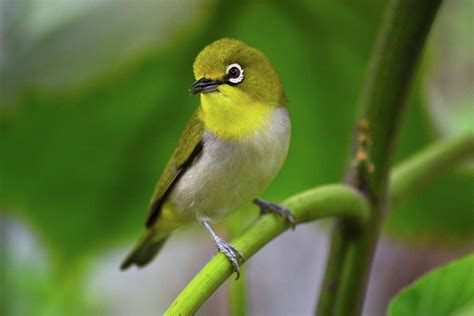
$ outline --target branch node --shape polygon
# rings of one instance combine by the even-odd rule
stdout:
[[[362,118],[358,123],[356,132],[355,157],[352,162],[351,166],[354,170],[354,176],[350,182],[352,185],[362,191],[365,191],[366,185],[367,180],[369,175],[375,171],[375,166],[370,157],[370,151],[372,144],[372,139],[370,133],[370,128],[368,120],[366,118]]]

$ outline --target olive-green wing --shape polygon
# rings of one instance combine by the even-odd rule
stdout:
[[[171,158],[168,162],[156,186],[155,191],[150,203],[149,214],[146,223],[146,227],[148,228],[152,227],[159,216],[161,211],[161,208],[167,197],[179,179],[194,162],[198,159],[203,148],[203,141],[204,127],[203,123],[198,116],[198,111],[196,111],[186,127]]]

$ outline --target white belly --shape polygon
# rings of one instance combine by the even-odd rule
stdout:
[[[200,218],[208,218],[214,220],[220,220],[236,209],[245,205],[264,192],[278,172],[286,157],[289,145],[291,131],[289,115],[285,108],[275,108],[267,124],[262,124],[262,128],[242,141],[226,140],[218,138],[210,131],[206,131],[204,137],[204,148],[200,158],[180,179],[171,193],[170,199],[177,209],[185,215]]]

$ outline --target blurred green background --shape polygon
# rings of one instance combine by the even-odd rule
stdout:
[[[293,126],[293,135],[288,161],[264,197],[277,201],[312,186],[339,181],[343,175],[355,113],[355,106],[386,1],[235,1],[179,0],[174,1],[0,0],[0,199],[1,261],[0,315],[66,315],[118,313],[102,293],[87,290],[86,281],[102,262],[109,260],[109,269],[118,269],[119,261],[142,231],[148,203],[155,182],[171,153],[186,122],[198,104],[198,98],[188,95],[187,88],[194,80],[191,67],[195,56],[205,45],[221,37],[237,38],[263,51],[279,71],[289,100]],[[397,162],[440,137],[456,133],[473,132],[474,121],[473,98],[474,47],[472,40],[473,2],[452,0],[445,3],[433,30],[402,129],[397,156]],[[448,249],[470,248],[474,234],[474,175],[472,166],[443,175],[390,216],[385,229],[391,238],[412,245],[434,245]],[[248,220],[255,218],[257,211],[243,212]],[[173,298],[181,289],[177,285],[169,295]],[[152,305],[138,312],[146,314],[154,310]],[[152,264],[160,265],[161,257]],[[178,260],[173,269],[180,269]]]

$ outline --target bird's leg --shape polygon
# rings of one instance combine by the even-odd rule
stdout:
[[[263,215],[269,213],[275,213],[282,217],[291,224],[293,230],[295,229],[296,223],[294,218],[290,210],[287,208],[281,205],[269,202],[260,198],[256,198],[253,202],[260,207],[260,214]]]
[[[243,262],[245,259],[243,254],[236,248],[232,245],[228,243],[218,236],[216,234],[210,225],[208,221],[202,219],[202,223],[211,235],[217,247],[219,252],[223,253],[230,261],[233,267],[233,270],[237,273],[236,281],[240,276],[240,269],[239,258]]]

